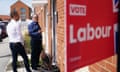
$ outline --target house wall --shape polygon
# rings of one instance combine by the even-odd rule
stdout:
[[[64,47],[64,0],[57,0],[56,3],[56,5],[58,13],[58,23],[56,27],[56,31],[57,29],[56,33],[57,39],[56,38],[57,44],[57,53],[56,51],[57,55],[57,62],[60,68],[61,72],[64,72],[64,50],[65,52]],[[45,8],[48,8],[48,13],[47,11],[48,15],[47,14],[48,22],[48,40],[49,54],[52,55],[52,18],[53,20],[51,13],[52,9],[51,11],[51,2],[50,1],[52,0],[48,0],[48,4],[47,7],[45,6],[40,5],[42,6],[35,6],[34,9],[35,13],[39,15],[39,23],[44,33],[45,33],[45,22],[46,24],[45,20],[46,22],[45,18],[46,20],[45,15],[46,11]]]
[[[56,5],[58,13],[58,18],[57,31],[57,61],[60,68],[60,71],[63,72],[64,72],[65,68],[64,69],[65,65],[64,63],[65,61],[65,41],[64,38],[65,34],[64,30],[65,32],[64,25],[65,27],[64,23],[65,25],[64,20],[65,20],[64,17],[64,0],[56,0]]]
[[[64,17],[65,13],[64,12],[64,0],[56,0],[56,6],[58,13],[58,23],[56,27],[57,29],[56,33],[57,37],[56,39],[57,43],[57,52],[56,50],[57,56],[57,62],[61,72],[65,72],[65,63],[64,65],[65,59],[65,42],[64,38],[65,34],[65,30],[64,25],[65,27],[64,23],[65,25],[64,20],[65,20]],[[88,65],[89,68],[89,72],[117,72],[116,69],[117,65],[116,67],[117,63],[117,56],[115,55],[113,56],[112,56],[108,58],[95,63],[91,65]],[[48,37],[49,43],[49,47],[48,45],[49,49],[49,53],[51,54],[52,44],[52,31],[51,33],[52,29],[51,31],[52,27],[51,28],[52,24],[52,20],[51,11],[52,13],[51,9],[51,5],[50,0],[48,0],[48,7],[47,5],[48,11],[48,17],[47,15],[48,19],[48,31],[49,39]],[[36,12],[40,12],[40,8],[41,10],[40,5],[37,11],[36,9]],[[43,19],[39,18],[40,22],[39,20],[40,24],[42,22],[41,20]],[[42,16],[41,14],[40,17],[43,16],[44,16],[41,12]],[[43,28],[46,26],[42,25]]]
[[[42,29],[43,33],[43,46],[45,50],[46,44],[46,38],[47,40],[46,35],[46,28],[45,30],[46,26],[46,23],[48,23],[48,51],[51,56],[52,56],[52,25],[51,21],[52,23],[51,12],[51,7],[50,0],[48,0],[48,4],[47,5],[43,5],[35,6],[34,9],[34,13],[38,15],[39,17],[39,23]],[[46,18],[47,20],[49,22],[46,22]],[[46,10],[47,8],[47,12]],[[46,15],[47,15],[47,16],[46,17]]]

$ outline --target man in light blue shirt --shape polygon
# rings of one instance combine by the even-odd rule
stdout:
[[[39,65],[40,67],[39,63],[39,59],[42,49],[42,31],[40,26],[38,22],[38,16],[37,15],[33,15],[32,22],[33,23],[29,24],[28,28],[29,34],[31,38],[31,44],[30,42],[31,46],[31,51],[32,49],[31,58],[31,62],[32,66],[31,64],[33,70],[38,70]]]

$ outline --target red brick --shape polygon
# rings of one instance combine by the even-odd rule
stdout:
[[[97,63],[99,64],[99,65],[103,67],[106,67],[106,62],[105,61],[101,61]]]
[[[113,63],[116,67],[117,63],[117,55],[113,56]]]
[[[98,62],[89,66],[89,68],[90,72],[93,72],[93,70],[94,69],[96,69],[100,72],[116,72],[116,69],[117,65],[116,67],[117,61],[117,56],[115,55],[113,56],[112,56],[108,58]],[[93,69],[92,69],[92,68],[93,68]]]
[[[116,72],[116,67],[115,66],[110,64],[111,63],[106,63],[106,68],[112,72]]]
[[[92,66],[90,66],[89,69],[90,72],[96,72],[96,69]]]
[[[113,62],[113,57],[109,57],[111,58],[108,58],[105,60],[111,63]]]

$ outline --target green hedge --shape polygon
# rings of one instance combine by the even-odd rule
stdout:
[[[25,35],[24,38],[25,48],[27,53],[31,53],[31,49],[30,42],[30,37],[27,35]]]

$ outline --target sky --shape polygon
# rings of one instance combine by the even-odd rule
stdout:
[[[10,13],[10,6],[16,2],[18,0],[0,0],[0,15],[9,15]],[[32,7],[32,0],[21,0],[21,1],[30,7]]]

